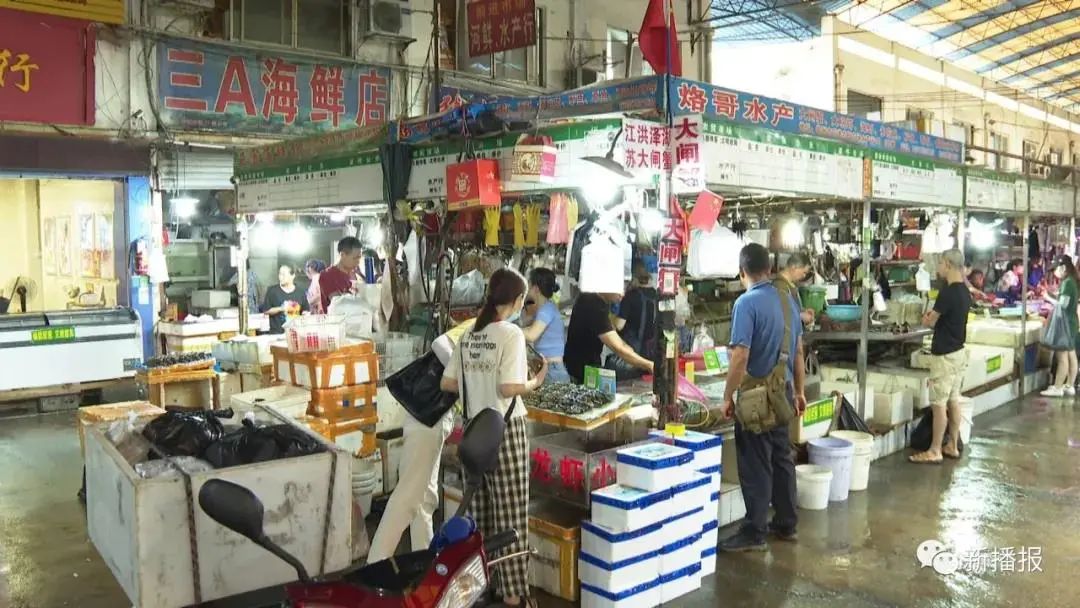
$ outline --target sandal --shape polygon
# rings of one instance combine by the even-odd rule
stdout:
[[[942,457],[935,457],[926,452],[922,452],[908,457],[910,462],[920,464],[940,464],[944,461]]]
[[[958,450],[950,450],[946,448],[942,450],[943,456],[950,459],[961,459],[961,452]]]

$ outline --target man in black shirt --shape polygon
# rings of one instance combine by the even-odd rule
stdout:
[[[639,355],[621,339],[613,326],[609,316],[610,304],[621,300],[621,294],[582,293],[578,297],[573,307],[567,333],[567,340],[563,359],[569,375],[579,384],[583,382],[585,366],[600,367],[603,348],[605,344],[621,358],[632,365],[650,373],[653,371],[653,363]]]
[[[912,463],[940,463],[944,457],[959,458],[960,454],[958,445],[960,414],[959,401],[962,382],[968,362],[968,356],[965,348],[967,319],[971,305],[971,297],[964,279],[964,256],[960,250],[951,250],[943,253],[938,264],[938,274],[947,284],[939,293],[933,309],[924,316],[923,324],[934,329],[931,351],[929,390],[933,416],[933,432],[930,449],[910,457]],[[948,443],[943,446],[946,430],[948,430]]]
[[[642,261],[638,260],[633,263],[632,270],[633,282],[621,300],[615,324],[620,336],[638,354],[651,359],[655,354],[656,332],[656,310],[658,298],[657,288],[651,286],[652,278]]]
[[[289,265],[281,265],[278,274],[278,284],[267,289],[262,308],[263,312],[269,316],[270,324],[270,333],[280,334],[284,332],[284,325],[288,318],[295,317],[309,310],[309,306],[305,292],[295,285],[295,272]]]

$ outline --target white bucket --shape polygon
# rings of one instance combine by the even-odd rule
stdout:
[[[365,517],[371,513],[371,509],[373,498],[373,491],[361,492],[354,488],[354,502],[360,506],[361,512]]]
[[[973,425],[974,411],[975,407],[972,399],[962,397],[959,402],[961,418],[959,427],[960,441],[965,444],[969,442]]]
[[[854,446],[854,452],[852,460],[850,491],[861,491],[866,489],[868,485],[869,470],[872,458],[874,443],[874,436],[864,432],[838,430],[830,432],[828,436],[850,441]]]
[[[833,474],[830,490],[830,501],[843,501],[847,500],[850,488],[852,459],[854,452],[854,447],[852,443],[846,440],[833,437],[824,437],[808,441],[808,450],[810,463],[826,466],[832,470]]]
[[[813,510],[823,510],[827,508],[829,500],[831,482],[833,474],[830,468],[818,465],[796,465],[797,505],[800,509]]]

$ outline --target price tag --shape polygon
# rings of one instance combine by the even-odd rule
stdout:
[[[832,396],[808,404],[803,418],[802,425],[804,428],[812,426],[818,423],[832,420],[835,412],[835,400]]]
[[[996,355],[986,360],[986,373],[989,374],[996,372],[1000,370],[1002,366],[1002,355]]]
[[[710,374],[726,373],[729,367],[728,351],[726,347],[718,347],[704,352],[704,362],[706,367],[706,371]]]

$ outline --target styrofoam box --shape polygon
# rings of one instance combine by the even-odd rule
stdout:
[[[687,509],[693,506],[706,507],[711,499],[711,492],[712,481],[711,476],[696,471],[691,473],[690,480],[672,488],[672,499],[676,506],[673,510]]]
[[[701,564],[700,559],[693,564],[679,571],[660,577],[660,601],[665,604],[700,589],[701,583]]]
[[[579,579],[582,583],[610,593],[617,593],[632,589],[655,579],[660,563],[660,554],[658,550],[620,562],[609,563],[582,552],[579,557],[578,566]]]
[[[609,563],[619,562],[630,559],[658,550],[664,543],[663,523],[659,523],[631,532],[617,532],[589,521],[583,521],[581,525],[581,552],[595,557]]]
[[[710,501],[702,512],[702,527],[718,523],[720,518],[719,516],[720,508],[720,492],[711,494]]]
[[[719,466],[722,462],[723,448],[723,436],[691,431],[687,431],[682,435],[677,436],[666,433],[661,430],[650,431],[650,435],[673,445],[691,450],[694,454],[693,467],[698,470]]]
[[[717,549],[715,546],[710,549],[703,551],[701,562],[702,568],[701,572],[702,576],[707,576],[715,573],[716,569],[717,555]]]
[[[346,379],[347,364],[343,361],[330,362],[329,383],[321,386],[323,375],[322,363],[313,366],[297,361],[291,363],[297,384],[307,388],[320,389],[341,387],[345,385]],[[379,379],[372,375],[373,365],[367,360],[352,361],[356,384],[366,384],[375,382]],[[291,362],[281,359],[278,363],[278,372],[279,378],[291,378],[289,367]]]
[[[233,395],[230,401],[232,408],[236,411],[242,413],[255,410],[257,405],[269,407],[290,418],[297,418],[305,416],[311,396],[311,392],[305,389],[289,385],[281,385]]]
[[[875,401],[872,420],[877,424],[891,427],[912,419],[914,410],[914,395],[910,389],[902,388],[893,388],[890,393],[879,390],[875,394]]]
[[[632,589],[619,593],[611,593],[587,584],[581,584],[581,608],[656,608],[661,602],[661,592],[659,578]]]
[[[720,492],[721,488],[723,470],[722,465],[716,465],[716,466],[698,470],[702,473],[711,475],[712,479],[710,487],[712,493]]]
[[[853,407],[858,407],[858,399],[859,387],[857,383],[836,382],[822,381],[820,391],[822,398],[838,391],[850,402]],[[828,432],[831,425],[831,420],[814,425],[807,429],[803,429],[803,436],[804,442],[810,439],[824,437]],[[861,414],[865,420],[873,418],[875,399],[875,388],[869,381],[867,384],[864,405],[864,410]],[[841,404],[837,402],[836,410],[838,413]]]
[[[691,450],[659,442],[630,447],[616,452],[618,484],[653,491],[667,490],[690,479],[693,469],[690,465],[694,457]]]
[[[868,369],[867,385],[880,389],[896,387],[911,389],[914,399],[915,408],[921,408],[929,405],[929,393],[928,384],[929,374],[927,370],[909,369],[905,367],[887,368],[879,366],[873,366]],[[820,372],[824,382],[836,382],[843,378],[849,378],[855,375],[854,369],[829,364],[821,366]]]
[[[616,484],[591,492],[591,521],[617,532],[637,530],[665,521],[671,517],[672,504],[670,490],[651,491]]]
[[[700,529],[695,532],[667,545],[660,551],[659,564],[661,576],[672,574],[683,570],[688,567],[700,563],[702,533]]]
[[[671,516],[663,522],[664,530],[665,544],[669,543],[676,539],[682,539],[693,533],[700,532],[702,526],[701,522],[704,509],[703,505],[689,510],[682,510],[686,508],[678,503],[673,502],[671,509],[673,512],[681,509],[683,512]]]
[[[196,308],[209,309],[225,308],[230,305],[231,295],[229,291],[221,290],[194,290],[191,296],[191,305]]]
[[[719,535],[719,525],[717,521],[712,521],[703,527],[701,538],[698,547],[703,556],[708,549],[717,550]]]

